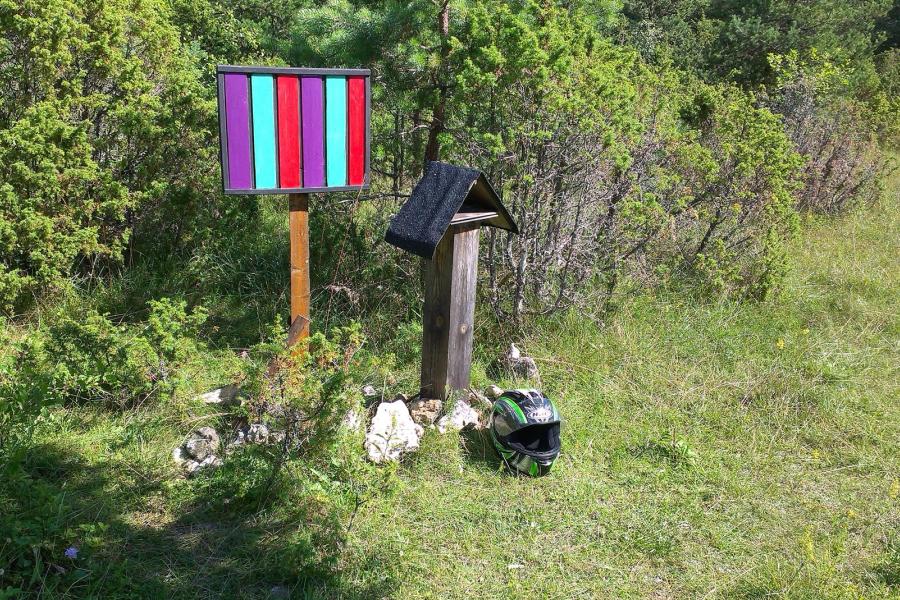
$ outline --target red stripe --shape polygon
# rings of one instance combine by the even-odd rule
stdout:
[[[299,79],[294,76],[278,76],[277,81],[277,98],[278,153],[280,184],[282,188],[301,187],[301,163],[299,127]]]
[[[365,137],[365,79],[361,77],[348,77],[348,185],[362,185],[364,180],[366,142]]]

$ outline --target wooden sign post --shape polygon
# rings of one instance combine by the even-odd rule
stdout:
[[[288,339],[288,345],[293,345],[299,339],[303,339],[309,336],[311,290],[310,289],[308,208],[309,196],[303,192],[289,195],[290,275],[290,329]]]
[[[310,310],[309,236],[308,219],[309,193],[361,191],[369,188],[371,90],[370,71],[366,69],[316,69],[219,65],[217,69],[220,148],[223,189],[225,194],[289,194],[291,315],[288,345],[309,336]]]
[[[385,238],[388,242],[424,258],[425,279],[420,397],[445,400],[449,390],[465,390],[470,383],[480,228],[490,226],[518,233],[517,227],[492,186],[480,171],[432,161],[410,197],[392,221]]]

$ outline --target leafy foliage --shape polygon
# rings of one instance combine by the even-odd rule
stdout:
[[[28,391],[18,392],[36,399],[40,393],[42,403],[71,402],[97,402],[116,407],[126,407],[173,391],[179,369],[197,349],[198,329],[206,319],[206,313],[201,307],[187,313],[185,303],[163,299],[149,302],[150,314],[145,326],[115,322],[91,309],[81,310],[68,306],[58,312],[44,333],[30,336],[15,355],[18,359],[6,375],[9,379],[29,386]]]
[[[0,64],[0,282],[0,307],[7,310],[19,306],[35,293],[60,286],[76,267],[89,272],[98,269],[98,259],[120,261],[138,217],[149,223],[156,215],[165,220],[179,212],[171,208],[206,187],[202,174],[214,166],[209,149],[209,125],[214,113],[209,90],[201,87],[191,56],[182,48],[165,3],[153,0],[98,2],[3,0],[0,4],[0,26],[4,59]],[[169,205],[164,215],[154,212]]]
[[[876,30],[893,6],[892,0],[868,0],[853,2],[834,0],[787,0],[761,1],[727,0],[625,0],[623,32],[647,57],[660,62],[670,61],[699,75],[712,79],[726,79],[748,84],[771,83],[775,77],[767,58],[771,54],[785,54],[792,50],[805,54],[814,49],[832,55],[857,67],[865,67],[883,38]]]

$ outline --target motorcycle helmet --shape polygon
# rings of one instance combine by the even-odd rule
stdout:
[[[554,403],[540,392],[533,389],[525,390],[506,390],[494,403],[490,419],[490,433],[494,446],[507,465],[514,470],[533,476],[540,476],[549,473],[560,451],[560,416]]]

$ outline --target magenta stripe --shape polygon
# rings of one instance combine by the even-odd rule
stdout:
[[[325,170],[324,157],[323,105],[323,80],[318,77],[301,77],[301,108],[302,130],[303,170],[303,187],[324,187],[324,174]]]
[[[225,73],[225,100],[229,182],[229,187],[233,189],[252,189],[250,149],[248,90],[248,75],[237,73]]]

